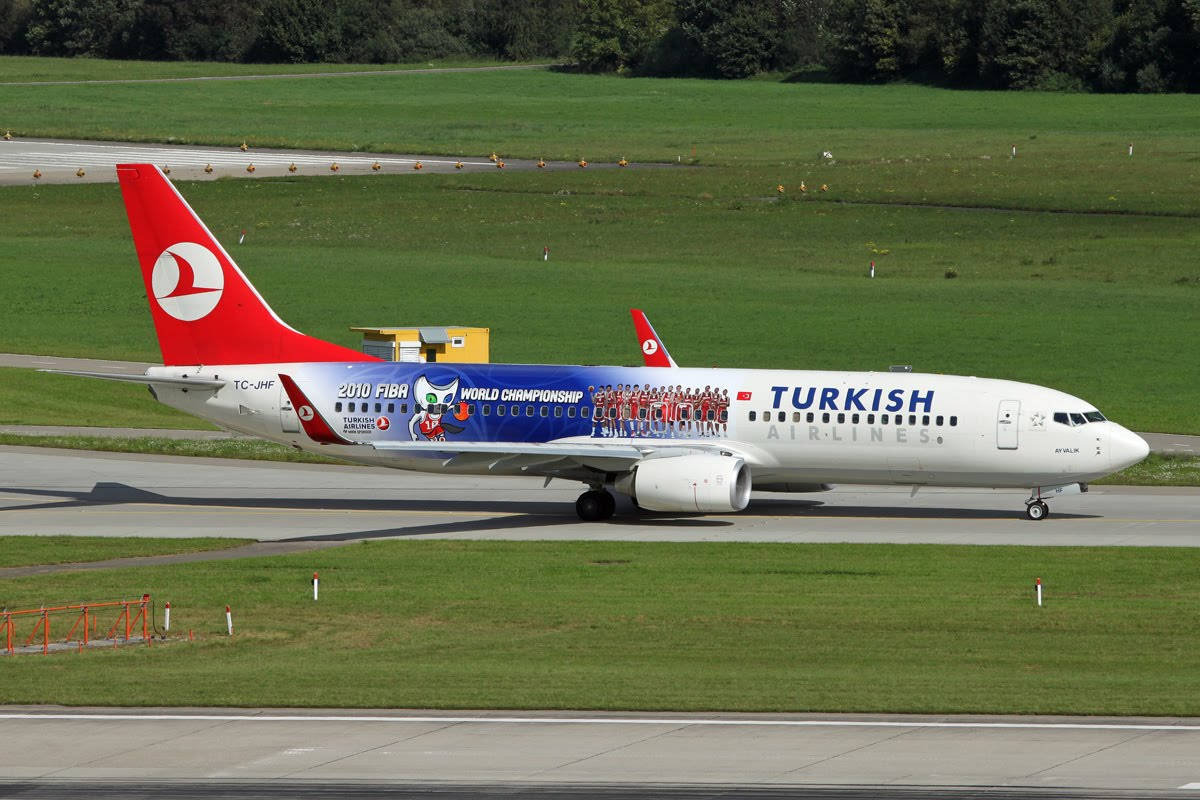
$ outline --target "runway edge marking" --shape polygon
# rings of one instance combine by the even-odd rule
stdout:
[[[333,722],[527,724],[656,725],[684,726],[771,727],[868,727],[885,728],[1091,730],[1178,731],[1200,732],[1200,724],[1104,723],[973,722],[830,720],[770,720],[670,718],[516,717],[444,716],[262,715],[208,714],[111,714],[18,712],[14,713],[0,713],[0,719],[26,720],[171,721],[258,722]]]

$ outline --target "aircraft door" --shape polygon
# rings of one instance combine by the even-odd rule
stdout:
[[[286,433],[293,432],[299,432],[299,421],[284,387],[281,381],[279,407],[281,427],[282,431]]]
[[[1018,449],[1019,418],[1020,400],[1003,400],[999,403],[997,422],[997,449]]]

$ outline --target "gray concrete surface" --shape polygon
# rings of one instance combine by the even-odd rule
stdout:
[[[553,712],[485,713],[444,712],[119,709],[0,708],[0,779],[346,782],[432,781],[542,784],[813,785],[970,786],[1171,790],[1181,797],[1200,796],[1200,720],[685,714],[618,714]]]
[[[290,174],[306,176],[332,175],[407,174],[497,171],[498,167],[484,153],[471,157],[252,148],[243,153],[238,147],[206,147],[18,138],[11,141],[0,140],[0,184],[30,185],[40,183],[116,182],[115,164],[148,162],[170,169],[171,180],[211,180],[223,177],[252,178],[286,176]],[[502,158],[506,170],[537,170],[536,160]],[[546,162],[545,170],[580,170],[574,161]],[[594,163],[587,168],[617,167],[613,164]],[[294,174],[288,170],[293,163],[298,168]],[[255,166],[253,173],[246,171],[249,165]],[[377,163],[381,166],[378,172],[371,167]],[[205,172],[206,165],[211,165],[212,173]],[[41,173],[39,178],[32,177],[35,170]],[[339,166],[336,172],[330,168],[335,163]]]
[[[432,475],[376,468],[324,466],[0,446],[0,534],[79,534],[117,536],[229,536],[271,540],[348,541],[367,538],[405,537],[487,539],[580,539],[647,541],[913,542],[967,544],[1200,546],[1200,488],[1097,487],[1089,494],[1053,500],[1051,518],[1037,524],[1023,519],[1023,493],[1016,491],[924,489],[912,497],[908,487],[840,487],[832,492],[810,495],[755,495],[746,513],[699,517],[622,513],[607,523],[581,523],[573,512],[580,485],[557,480],[544,489],[540,479]]]

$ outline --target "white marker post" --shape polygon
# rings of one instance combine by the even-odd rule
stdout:
[[[317,572],[314,572],[312,580],[313,596],[313,600],[316,601],[318,600],[319,592],[319,577]]]
[[[870,278],[875,278],[875,265],[874,261],[870,261],[870,269],[869,274]]]
[[[1128,146],[1128,153],[1129,157],[1133,157],[1134,146],[1131,142]]]
[[[169,633],[170,627],[170,613],[171,607],[169,602],[165,603],[164,620],[164,631]]]
[[[548,262],[549,258],[550,249],[548,246],[544,246],[543,255],[543,260]]]
[[[1014,158],[1015,159],[1017,155],[1017,148],[1015,144],[1014,143],[1011,147],[1011,153],[1010,158]]]
[[[1036,579],[1036,596],[1038,608],[1043,606],[1043,586],[1040,577]]]
[[[246,233],[245,229],[242,229],[240,235],[238,242],[239,245],[243,244],[246,234]]]
[[[229,636],[233,636],[233,624],[232,620],[231,609],[229,605],[225,606],[225,611],[227,626],[227,631]]]

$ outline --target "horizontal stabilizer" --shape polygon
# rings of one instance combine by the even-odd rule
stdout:
[[[194,378],[174,377],[98,372],[41,369],[37,371],[52,374],[67,375],[141,384],[146,385],[156,385],[205,389],[218,389],[224,387],[227,382],[223,380],[217,380]]]

